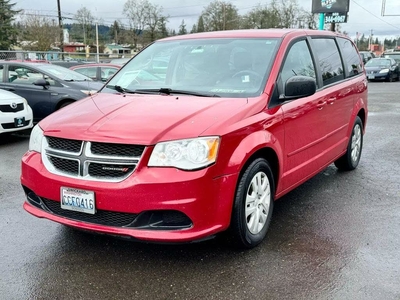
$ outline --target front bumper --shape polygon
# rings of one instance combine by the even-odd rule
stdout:
[[[33,116],[32,111],[30,107],[28,107],[28,108],[18,112],[14,113],[6,113],[0,112],[0,134],[2,133],[13,132],[28,129],[33,127]],[[20,119],[21,121],[21,118],[24,118],[24,123],[22,123],[17,126],[15,123],[15,119]]]
[[[368,80],[384,80],[388,79],[391,74],[386,72],[387,73],[372,73],[368,74],[367,72],[367,76]]]
[[[209,168],[197,171],[188,172],[170,168],[142,168],[134,173],[124,181],[116,183],[89,181],[55,175],[47,171],[41,162],[40,154],[33,152],[27,152],[22,159],[22,165],[21,182],[28,197],[24,204],[24,209],[35,216],[48,219],[62,224],[85,230],[107,234],[124,236],[145,241],[160,242],[187,242],[205,239],[228,228],[230,220],[238,173],[213,178]],[[114,215],[123,214],[132,216],[134,222],[121,225],[110,223],[93,221],[89,218],[66,215],[58,213],[63,209],[58,208],[61,187],[69,187],[86,190],[94,191],[98,213]],[[176,226],[156,226],[157,222],[148,221],[155,216],[161,217],[165,213],[169,213],[174,212],[181,216],[186,216],[186,221]],[[49,209],[46,203],[57,206],[56,210]],[[76,212],[75,214],[85,214]]]

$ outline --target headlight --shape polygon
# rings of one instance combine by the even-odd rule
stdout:
[[[97,91],[95,90],[79,90],[82,92],[86,94],[87,95],[92,95],[97,93]]]
[[[381,69],[379,73],[388,73],[389,71],[389,69],[382,69],[382,71]]]
[[[44,137],[42,129],[38,126],[40,125],[35,125],[31,132],[29,144],[29,150],[31,151],[35,151],[39,153],[41,153],[42,140]]]
[[[158,143],[155,147],[151,155],[148,166],[153,167],[175,167],[180,169],[189,170],[199,169],[208,166],[216,161],[216,159],[221,138],[213,136],[214,137],[206,137],[165,142]]]

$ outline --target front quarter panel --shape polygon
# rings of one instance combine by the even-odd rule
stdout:
[[[272,115],[264,111],[245,120],[250,124],[246,126],[238,125],[239,129],[222,137],[221,149],[218,156],[219,164],[224,166],[221,175],[233,174],[240,173],[247,163],[251,161],[253,156],[259,151],[261,157],[264,149],[268,148],[275,152],[278,159],[277,166],[278,164],[278,174],[282,174],[282,167],[279,163],[283,161],[283,152],[284,130],[282,124],[283,121],[281,109],[275,111]],[[279,185],[279,181],[277,177],[277,182]],[[277,191],[280,188],[278,184]]]

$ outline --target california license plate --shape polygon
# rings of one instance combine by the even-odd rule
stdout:
[[[91,214],[95,214],[96,210],[95,209],[95,196],[93,191],[90,191],[72,188],[65,187],[61,187],[61,208],[64,209]]]

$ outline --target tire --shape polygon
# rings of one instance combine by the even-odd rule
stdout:
[[[387,82],[393,82],[393,75],[389,73],[387,78],[384,80]]]
[[[361,120],[357,115],[352,131],[351,136],[349,140],[346,153],[334,162],[335,166],[342,171],[348,171],[356,169],[359,163],[361,157],[363,142],[363,125]]]
[[[235,246],[242,248],[253,248],[262,242],[266,235],[271,219],[273,210],[275,186],[273,174],[267,161],[261,157],[253,161],[245,170],[239,179],[235,197],[230,230],[230,236]]]
[[[59,109],[60,109],[69,105],[73,103],[75,101],[67,101],[63,103],[59,106],[58,110]]]

